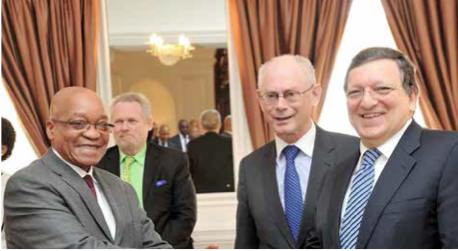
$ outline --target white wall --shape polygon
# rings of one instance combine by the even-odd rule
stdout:
[[[114,46],[135,45],[142,45],[148,41],[148,36],[154,32],[163,36],[166,41],[176,37],[178,34],[183,33],[190,38],[191,42],[198,43],[211,43],[226,44],[226,39],[225,0],[128,0],[108,0],[108,21],[110,41],[110,45]]]

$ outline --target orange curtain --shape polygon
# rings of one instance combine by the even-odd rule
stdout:
[[[41,155],[46,152],[49,145],[47,138],[45,125],[49,115],[50,102],[54,94],[61,89],[68,86],[83,86],[95,90],[96,86],[96,72],[98,9],[98,0],[2,0],[2,67],[4,84],[11,97],[19,117],[36,151]]]
[[[417,0],[413,1],[383,0],[383,4],[389,24],[398,48],[407,54],[417,67],[417,81],[421,89],[420,103],[426,123],[430,129],[458,130],[458,0]]]
[[[316,68],[316,81],[322,85],[322,96],[319,104],[313,115],[314,120],[318,121],[330,77],[352,1],[348,0],[337,1],[333,0],[228,0],[232,35],[235,45],[241,80],[243,96],[249,129],[254,149],[258,148],[274,138],[258,104],[256,90],[258,69],[263,63],[276,56],[287,54],[300,55],[309,58]]]

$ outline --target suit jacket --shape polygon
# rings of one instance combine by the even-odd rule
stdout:
[[[191,234],[194,228],[196,221],[196,195],[194,186],[189,173],[188,162],[185,154],[179,151],[159,146],[152,143],[148,143],[146,153],[143,181],[143,205],[148,217],[154,222],[156,231],[175,248],[192,248],[192,243]],[[99,164],[100,167],[118,176],[120,175],[120,162],[119,149],[117,146],[109,148]]]
[[[167,147],[169,148],[176,149],[181,151],[181,148],[173,142],[169,140],[167,142],[168,146]],[[155,138],[152,142],[157,145],[161,146],[159,140],[158,136],[157,138]]]
[[[213,132],[209,132],[195,139],[188,144],[188,156],[190,163],[190,169],[192,177],[198,193],[227,192],[234,192],[234,171],[233,164],[232,143],[231,139],[217,134]]]
[[[432,131],[423,129],[413,121],[402,137],[383,170],[372,192],[365,210],[361,224],[356,248],[394,248],[398,249],[407,248],[458,248],[458,132]],[[340,220],[343,200],[360,155],[358,152],[340,163],[336,169],[329,173],[318,204],[316,208],[316,227],[308,233],[308,247],[340,248],[339,237]]]
[[[304,207],[298,242],[294,243],[285,217],[278,191],[276,173],[276,149],[274,140],[242,159],[240,166],[238,192],[237,225],[235,248],[303,248],[305,244],[305,235],[312,226],[314,217],[314,206],[320,193],[323,179],[327,171],[333,168],[338,161],[344,159],[358,149],[358,140],[354,137],[325,131],[317,127],[315,142]]]
[[[178,134],[174,136],[169,139],[169,141],[170,143],[171,141],[175,148],[179,150],[182,151],[183,147],[182,149],[182,143],[180,139],[180,135],[178,132]],[[190,141],[194,139],[192,136],[191,138],[188,134],[189,140],[188,145]]]
[[[89,248],[96,249],[119,248],[171,248],[154,230],[154,225],[147,217],[144,211],[139,208],[139,204],[133,187],[108,172],[94,167],[93,173],[108,201],[116,221],[116,235],[113,239],[101,210],[90,189],[81,177],[50,150],[42,158],[33,162],[27,167],[15,173],[8,181],[5,193],[5,229],[8,248],[31,248],[49,249],[54,248],[65,249]]]

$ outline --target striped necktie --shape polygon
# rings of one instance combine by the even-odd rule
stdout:
[[[375,148],[366,151],[363,156],[361,166],[358,171],[354,175],[354,177],[351,183],[351,188],[344,216],[341,223],[340,232],[340,243],[342,249],[355,249],[361,223],[365,209],[373,188],[374,184],[375,171],[374,170],[374,164],[380,155],[380,151]]]

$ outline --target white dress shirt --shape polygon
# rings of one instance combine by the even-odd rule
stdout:
[[[289,145],[294,145],[300,149],[299,153],[295,159],[295,166],[299,176],[303,201],[305,201],[306,191],[308,183],[312,158],[313,151],[316,134],[316,126],[312,123],[311,127],[306,134],[293,144],[289,144],[277,137],[275,138],[276,150],[276,176],[279,194],[281,202],[283,209],[285,209],[284,194],[284,180],[286,169],[286,158],[282,152],[285,147]]]
[[[99,183],[95,178],[93,175],[93,168],[91,167],[89,171],[90,172],[87,172],[80,168],[68,162],[61,157],[58,152],[53,149],[53,152],[64,162],[68,165],[82,178],[83,178],[87,175],[91,176],[94,182],[94,186],[96,191],[98,204],[104,216],[106,222],[110,231],[112,238],[115,239],[116,229],[116,223],[114,215],[106,197],[102,191],[101,187]]]
[[[185,136],[180,133],[179,134],[181,145],[182,151],[185,152],[187,151],[187,145],[189,142],[189,135],[187,135]]]
[[[375,171],[374,180],[374,188],[384,168],[400,140],[403,135],[412,121],[410,118],[405,124],[399,131],[377,148],[381,153],[380,157],[376,161],[374,165],[374,173]],[[361,141],[360,146],[360,156],[357,164],[354,170],[353,176],[351,181],[354,179],[354,175],[361,166],[362,158],[365,152],[369,150]],[[346,206],[349,198],[351,186],[350,182],[347,189],[342,207],[341,216],[341,220],[345,214],[346,210]]]

